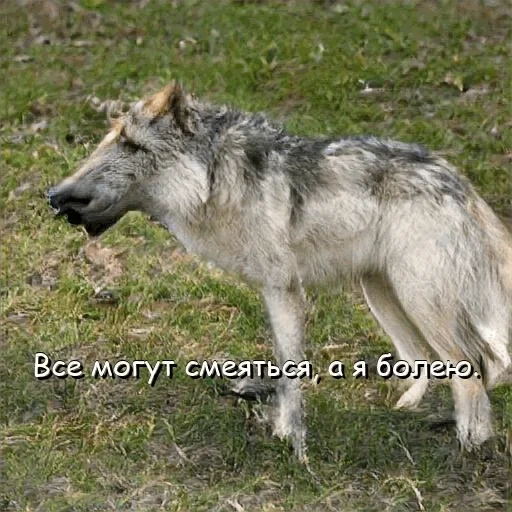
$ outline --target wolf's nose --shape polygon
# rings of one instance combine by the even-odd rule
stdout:
[[[70,206],[77,207],[86,207],[93,199],[92,195],[87,193],[83,190],[81,190],[74,185],[58,185],[58,186],[50,188],[47,193],[47,197],[50,204],[57,212]]]
[[[51,207],[57,210],[59,209],[62,203],[62,199],[61,195],[60,198],[57,190],[56,187],[51,187],[47,192],[46,196],[49,203]]]
[[[74,200],[73,191],[68,186],[64,187],[60,186],[56,186],[49,189],[47,193],[47,197],[51,207],[57,211],[61,210],[67,203]]]

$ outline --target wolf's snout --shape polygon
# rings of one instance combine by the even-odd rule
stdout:
[[[90,187],[74,184],[61,184],[49,189],[47,193],[47,198],[50,205],[59,217],[62,216],[72,225],[83,225],[90,235],[96,236],[102,233],[116,222],[125,212],[114,208],[115,201],[110,194],[100,193],[96,188],[91,192]]]
[[[73,188],[69,187],[65,188],[53,187],[47,191],[47,197],[51,207],[59,213],[63,213],[65,211],[74,207],[87,206],[91,201],[93,197],[86,195],[77,193]]]
[[[59,216],[65,216],[70,224],[75,225],[79,225],[83,223],[83,209],[89,205],[92,199],[90,196],[78,193],[74,187],[61,187],[57,186],[49,189],[47,193],[47,197],[50,205]]]

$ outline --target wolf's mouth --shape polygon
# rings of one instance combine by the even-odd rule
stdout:
[[[90,236],[98,236],[100,235],[119,220],[118,216],[107,215],[108,208],[102,212],[94,214],[92,217],[90,214],[80,212],[79,207],[73,206],[68,206],[57,211],[57,216],[65,217],[71,225],[83,225]]]
[[[101,222],[90,223],[84,222],[84,226],[87,232],[91,236],[98,236],[100,235],[116,223],[118,218],[107,221]]]
[[[61,211],[60,210],[57,214],[61,216],[65,216],[66,217],[68,222],[73,225],[78,225],[82,224],[82,215],[76,210],[72,208],[68,208],[68,209]]]

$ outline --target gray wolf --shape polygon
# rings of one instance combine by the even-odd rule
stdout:
[[[133,104],[128,111],[114,120],[106,137],[77,171],[48,192],[50,205],[73,224],[82,224],[90,235],[100,235],[131,209],[145,212],[167,227],[187,249],[229,271],[237,273],[261,289],[275,339],[274,352],[278,364],[304,360],[304,285],[325,283],[335,286],[344,278],[360,284],[372,312],[392,340],[400,358],[413,365],[416,360],[469,361],[480,377],[449,379],[455,403],[456,430],[462,447],[471,450],[492,436],[491,409],[487,391],[511,374],[512,290],[512,241],[509,233],[469,182],[442,158],[412,144],[373,138],[304,138],[289,134],[262,114],[250,114],[201,102],[174,82],[150,98]],[[301,389],[297,379],[283,378],[277,384],[273,422],[274,434],[291,440],[298,457],[306,461],[305,428]],[[427,389],[428,379],[425,373],[410,383],[396,404],[398,408],[416,408]]]

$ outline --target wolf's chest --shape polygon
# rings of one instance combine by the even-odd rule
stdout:
[[[236,229],[227,227],[199,226],[193,226],[183,222],[179,222],[169,218],[164,223],[168,230],[175,235],[178,240],[185,248],[188,252],[192,253],[209,262],[229,272],[233,272],[243,274],[247,274],[250,265],[248,259],[249,250],[246,243],[243,242],[244,238]]]

